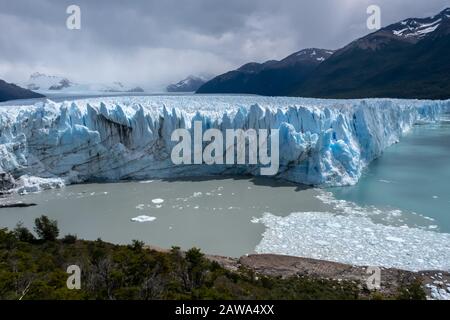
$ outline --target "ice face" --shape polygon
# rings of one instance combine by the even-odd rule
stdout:
[[[193,121],[201,121],[204,128],[231,129],[280,129],[280,169],[277,177],[298,183],[313,185],[350,185],[357,182],[364,168],[386,148],[397,141],[417,122],[435,121],[441,113],[450,109],[450,101],[429,101],[378,99],[358,100],[323,100],[292,98],[273,98],[249,96],[193,96],[161,97],[127,97],[92,99],[58,103],[48,101],[26,106],[0,106],[0,170],[12,174],[21,184],[41,182],[28,177],[40,177],[48,188],[60,182],[69,183],[97,180],[144,179],[220,174],[257,174],[261,171],[255,166],[245,166],[173,165],[170,159],[171,148],[177,143],[171,141],[171,134],[175,129],[184,128],[191,130]]]

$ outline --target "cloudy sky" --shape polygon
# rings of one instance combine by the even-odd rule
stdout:
[[[26,81],[31,73],[36,72],[65,76],[78,82],[104,82],[121,81],[157,90],[190,74],[218,74],[251,61],[261,62],[270,59],[280,59],[300,49],[311,47],[334,49],[341,47],[353,40],[370,32],[366,26],[366,9],[371,4],[378,4],[381,8],[383,26],[406,18],[432,16],[450,5],[450,0],[235,0],[35,0],[0,0],[0,79],[18,83]],[[66,28],[66,9],[71,3],[81,7],[81,30],[70,30]]]

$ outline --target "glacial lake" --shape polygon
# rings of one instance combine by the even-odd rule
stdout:
[[[421,228],[429,233],[450,233],[450,123],[445,121],[439,124],[416,126],[400,143],[391,147],[377,160],[370,165],[358,185],[352,187],[334,188],[323,190],[303,187],[266,178],[232,177],[172,181],[168,180],[74,185],[59,189],[21,196],[13,196],[19,201],[37,203],[35,207],[0,209],[0,227],[13,228],[20,221],[32,229],[34,219],[43,214],[57,220],[62,235],[70,233],[85,239],[101,239],[115,243],[125,244],[137,239],[152,245],[165,248],[176,246],[186,249],[196,246],[209,253],[236,257],[248,253],[254,253],[266,229],[264,224],[257,222],[266,212],[284,218],[295,212],[320,212],[341,215],[356,208],[361,216],[367,215],[375,223],[401,228],[406,226]],[[148,222],[136,222],[131,220],[140,216],[150,217]],[[389,240],[398,241],[396,237],[389,236]],[[334,260],[340,261],[340,257],[332,256]],[[328,201],[324,200],[324,194],[328,194]],[[396,229],[388,229],[395,235]]]
[[[330,189],[336,198],[354,202],[363,206],[372,205],[382,209],[390,209],[395,208],[408,212],[414,212],[434,219],[434,223],[441,232],[450,233],[450,117],[445,117],[443,121],[437,124],[415,126],[412,131],[397,144],[387,149],[381,157],[371,163],[368,169],[357,185],[348,187]]]
[[[216,179],[212,178],[204,180],[164,181],[158,180],[150,181],[75,185],[17,197],[20,201],[36,203],[37,207],[0,209],[0,226],[13,228],[19,220],[31,229],[35,218],[43,214],[57,220],[62,234],[76,234],[80,238],[95,240],[99,238],[109,242],[125,244],[137,239],[152,245],[165,248],[176,246],[186,249],[196,246],[209,253],[232,256],[240,256],[247,253],[253,253],[256,246],[260,241],[264,229],[264,225],[252,223],[252,219],[261,217],[264,212],[275,212],[279,215],[285,215],[298,210],[312,211],[317,210],[326,211],[331,208],[316,198],[317,190],[299,187],[289,183],[275,182],[270,179],[258,178],[232,178]],[[157,218],[150,222],[135,222],[130,220],[141,215]]]

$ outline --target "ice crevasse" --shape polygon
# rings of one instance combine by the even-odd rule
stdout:
[[[279,129],[280,170],[275,177],[302,184],[335,186],[355,184],[368,164],[382,153],[384,149],[397,142],[416,123],[436,121],[442,113],[450,111],[450,101],[434,101],[379,99],[355,100],[325,100],[285,98],[233,97],[219,103],[212,102],[215,98],[195,97],[185,100],[181,99],[159,102],[151,101],[152,97],[143,97],[134,102],[83,100],[57,103],[49,100],[26,106],[0,106],[0,173],[7,173],[16,180],[16,191],[35,191],[65,184],[90,181],[112,181],[128,179],[133,180],[219,174],[259,174],[258,165],[174,165],[169,157],[175,142],[171,141],[171,134],[175,129],[182,128],[192,129],[194,121],[201,121],[205,130],[210,128],[227,129]]]

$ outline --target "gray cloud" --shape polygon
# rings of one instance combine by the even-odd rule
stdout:
[[[17,82],[23,81],[34,71],[67,76],[77,81],[101,82],[118,80],[159,89],[169,82],[177,80],[189,74],[207,73],[217,74],[250,61],[263,61],[269,59],[279,59],[295,51],[308,47],[336,49],[369,32],[366,28],[366,7],[371,4],[378,4],[382,10],[382,26],[407,18],[433,15],[449,5],[448,0],[411,1],[407,0],[327,0],[315,1],[293,0],[144,0],[140,1],[100,0],[0,0],[0,78]],[[82,14],[82,29],[73,31],[65,28],[66,9],[69,4],[79,4]]]

